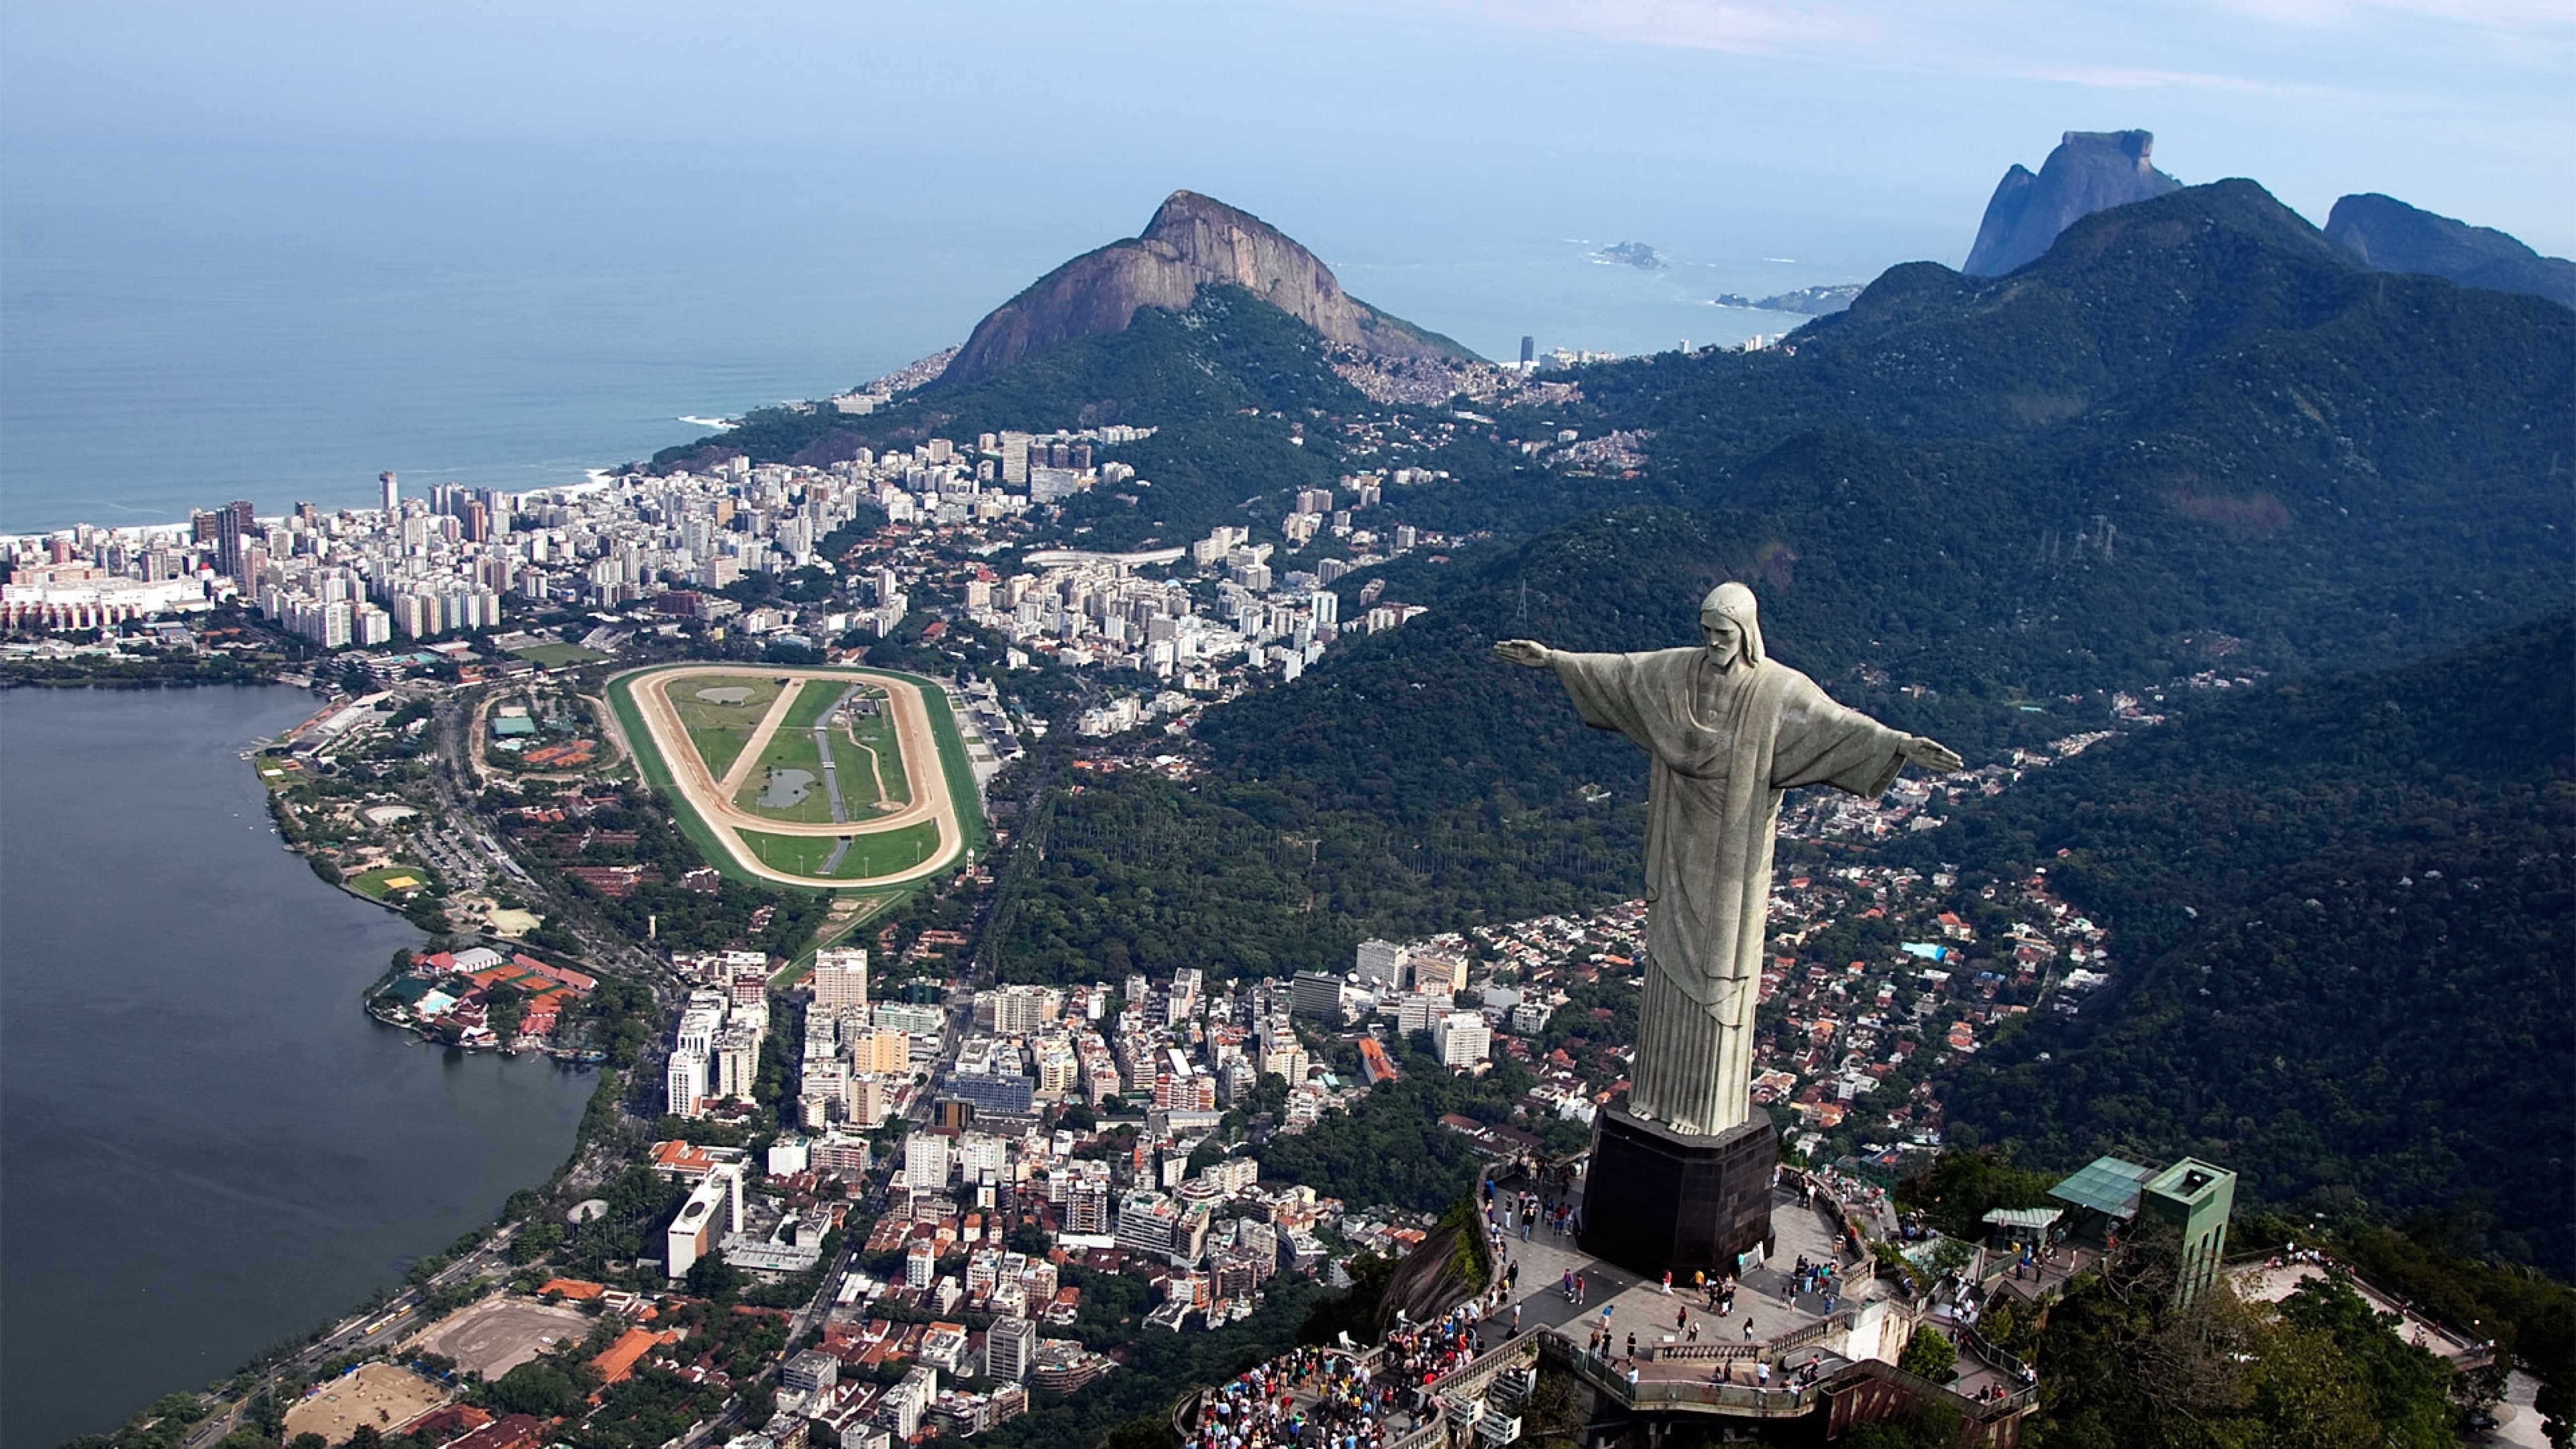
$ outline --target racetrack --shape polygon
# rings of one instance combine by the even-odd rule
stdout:
[[[917,881],[953,867],[968,840],[944,772],[937,734],[918,682],[902,676],[875,672],[733,665],[689,664],[652,667],[610,681],[632,703],[649,739],[624,743],[649,745],[668,772],[681,804],[702,822],[742,873],[780,883],[810,887],[871,887]],[[735,796],[810,681],[836,690],[862,678],[887,690],[890,721],[896,733],[910,800],[898,809],[847,822],[785,821],[738,807]],[[888,875],[859,877],[807,876],[780,871],[763,862],[742,838],[743,830],[772,836],[859,837],[904,829],[935,821],[939,844],[920,863]],[[722,779],[715,776],[696,748],[669,695],[674,687],[700,688],[726,680],[788,681]]]

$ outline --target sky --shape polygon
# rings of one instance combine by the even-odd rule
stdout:
[[[417,176],[431,204],[444,188],[530,188],[532,204],[670,202],[672,224],[792,216],[798,197],[896,175],[922,204],[976,196],[1112,235],[1133,231],[1161,193],[1187,185],[1290,222],[1300,208],[1390,228],[1584,202],[1636,234],[1710,207],[1797,207],[1917,242],[1919,254],[1957,264],[1996,179],[2014,161],[2036,167],[2063,129],[2152,129],[2158,165],[2187,182],[2250,175],[2316,222],[2342,193],[2374,190],[2576,254],[2576,7],[2554,0],[2485,4],[2411,0],[2139,0],[2114,6],[2014,0],[1803,0],[1799,4],[1637,0],[1217,0],[1213,3],[549,3],[170,3],[166,0],[15,0],[0,9],[0,224],[11,174],[79,166],[221,174],[220,156],[239,151]]]

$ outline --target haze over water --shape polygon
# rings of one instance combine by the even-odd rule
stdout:
[[[775,220],[672,212],[665,193],[714,184],[679,158],[628,155],[593,164],[423,157],[389,177],[316,155],[228,151],[86,164],[37,157],[17,167],[0,244],[0,531],[182,521],[189,511],[246,496],[266,515],[308,499],[326,508],[373,505],[376,472],[394,468],[412,491],[449,480],[519,489],[562,484],[708,431],[680,420],[830,393],[962,340],[981,315],[1069,256],[1141,230],[1165,191],[1196,176],[1101,197],[1070,189],[1033,215],[996,220],[970,196],[940,197],[940,177],[876,169],[872,191],[917,198],[899,212],[850,196],[801,197]],[[1517,216],[1455,212],[1429,228],[1299,186],[1226,194],[1318,250],[1357,295],[1501,359],[1525,332],[1552,346],[1636,353],[1779,332],[1803,319],[1711,306],[1720,291],[1762,295],[1820,281],[1863,280],[1928,234],[1863,231],[1699,208],[1640,235],[1578,199]],[[1674,264],[1654,273],[1593,262],[1590,252],[1633,235],[1661,248]],[[722,168],[735,186],[797,197],[794,179],[746,161]]]
[[[0,691],[0,1178],[0,1443],[36,1447],[111,1428],[158,1395],[227,1377],[253,1355],[352,1309],[564,1161],[595,1076],[536,1062],[441,1052],[365,1017],[357,993],[421,935],[398,917],[324,885],[277,840],[243,748],[306,717],[315,701],[297,690],[221,688],[160,692]]]

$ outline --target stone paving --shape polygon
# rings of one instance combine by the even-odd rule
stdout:
[[[1636,1335],[1639,1378],[1711,1380],[1718,1366],[1703,1360],[1659,1360],[1644,1356],[1649,1349],[1689,1342],[1688,1324],[1699,1325],[1701,1344],[1743,1343],[1748,1320],[1754,1343],[1766,1342],[1817,1322],[1826,1312],[1821,1295],[1809,1294],[1785,1303],[1779,1290],[1801,1254],[1814,1263],[1834,1256],[1834,1228],[1819,1210],[1801,1205],[1797,1193],[1775,1190],[1773,1224],[1779,1268],[1760,1266],[1742,1278],[1732,1312],[1722,1316],[1706,1309],[1703,1297],[1682,1281],[1666,1296],[1660,1283],[1583,1254],[1571,1236],[1551,1236],[1542,1220],[1525,1243],[1515,1227],[1502,1245],[1501,1263],[1520,1267],[1519,1281],[1483,1326],[1484,1346],[1495,1347],[1512,1335],[1517,1307],[1520,1333],[1544,1327],[1562,1327],[1580,1345],[1607,1316],[1614,1357],[1624,1359],[1629,1334]],[[1837,1270],[1853,1274],[1852,1290],[1836,1306],[1853,1307],[1883,1294],[1883,1287],[1847,1260]],[[1586,1278],[1584,1302],[1570,1302],[1559,1286],[1569,1270]],[[1787,1356],[1802,1366],[1818,1349],[1801,1347]],[[1750,1364],[1734,1368],[1735,1381],[1752,1382]],[[1829,1371],[1844,1360],[1824,1352],[1822,1365]],[[1508,1195],[1519,1191],[1518,1182],[1500,1189]]]

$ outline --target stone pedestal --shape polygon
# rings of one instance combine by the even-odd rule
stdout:
[[[1701,1269],[1713,1278],[1736,1269],[1739,1254],[1755,1248],[1769,1249],[1772,1180],[1777,1159],[1776,1134],[1768,1115],[1757,1111],[1751,1120],[1717,1136],[1686,1135],[1613,1108],[1599,1114],[1585,1187],[1580,1245],[1588,1253],[1655,1280],[1669,1270],[1680,1280]]]

